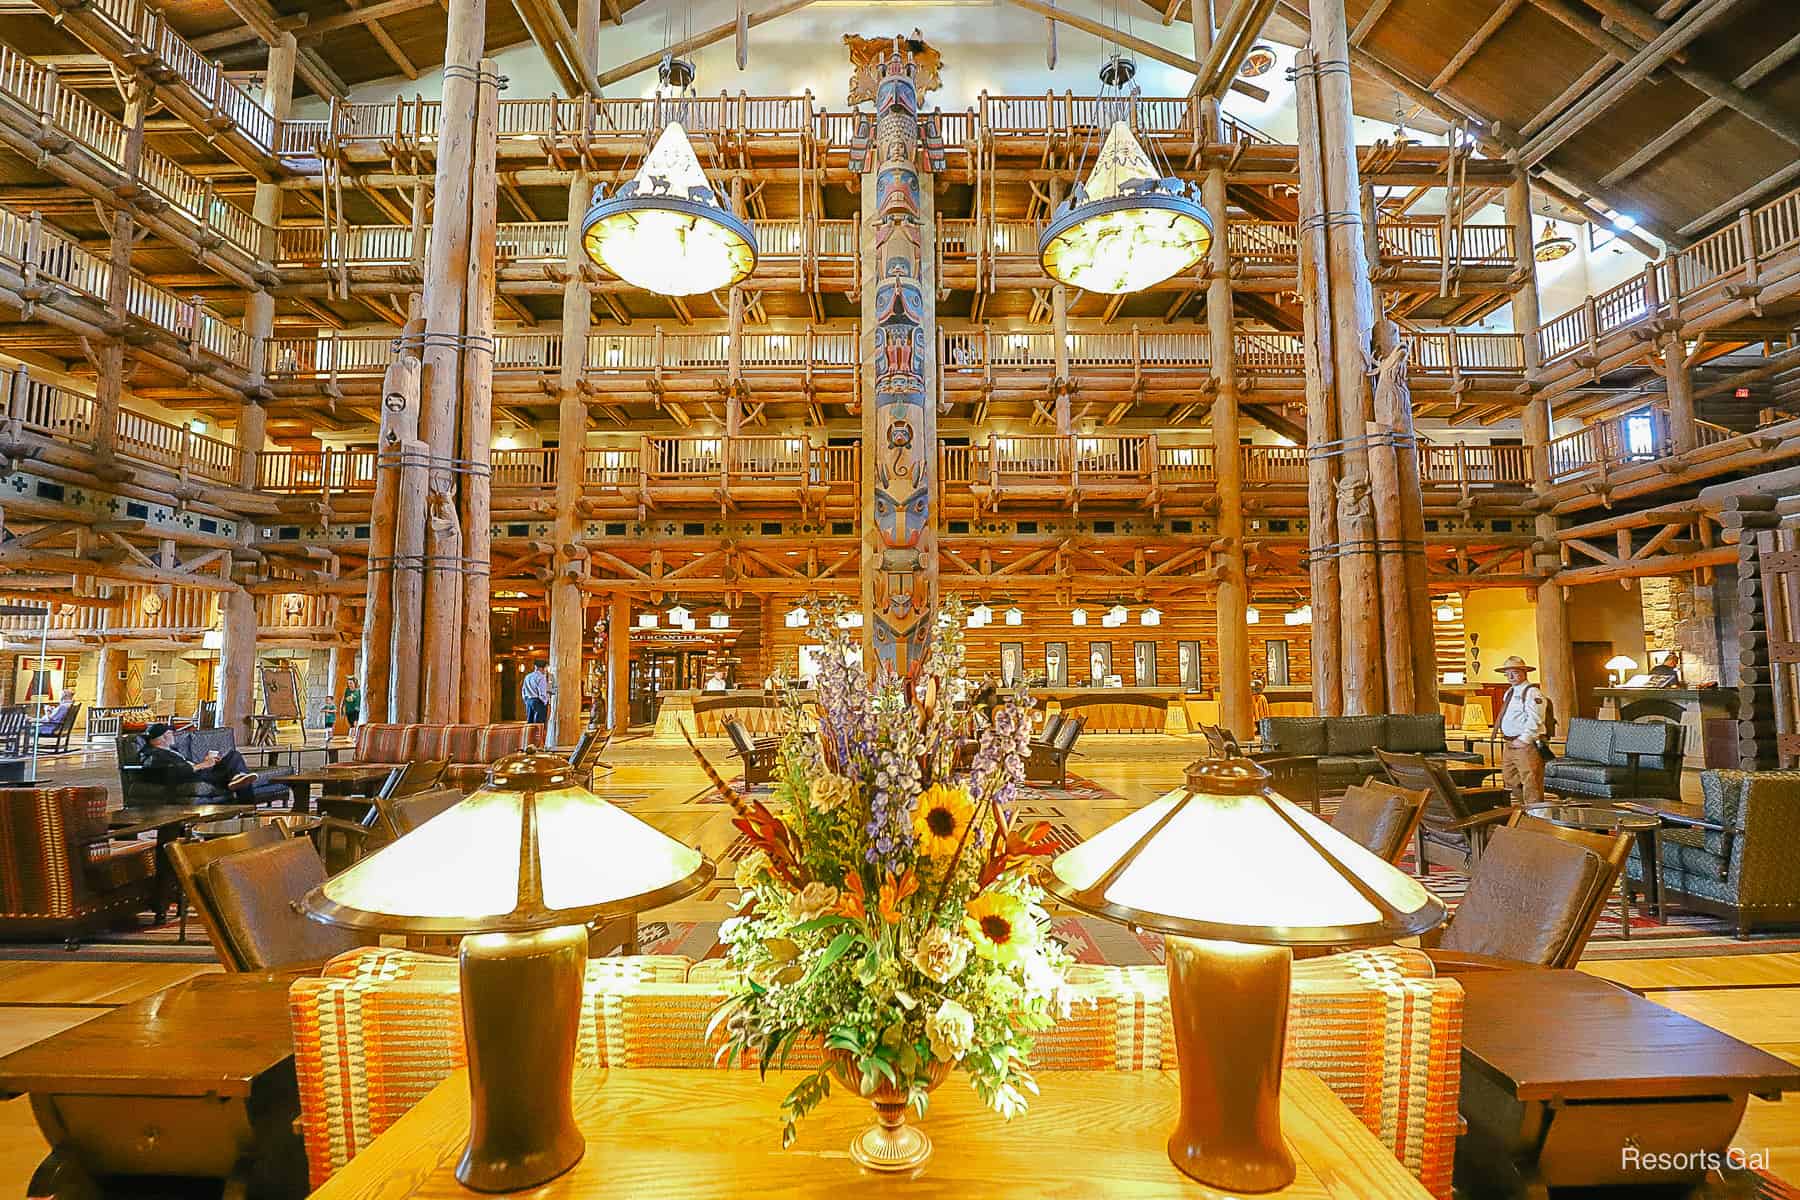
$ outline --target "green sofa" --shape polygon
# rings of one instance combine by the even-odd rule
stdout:
[[[1314,756],[1318,761],[1318,793],[1330,796],[1383,771],[1374,751],[1378,749],[1394,753],[1416,753],[1457,761],[1482,762],[1480,755],[1447,750],[1444,717],[1440,714],[1392,714],[1340,717],[1264,717],[1259,723],[1259,734],[1266,748],[1283,755]]]
[[[1635,722],[1576,718],[1570,720],[1563,754],[1545,765],[1544,783],[1547,790],[1562,796],[1608,800],[1679,799],[1683,757],[1683,729],[1678,725],[1656,720]]]
[[[1800,857],[1794,850],[1800,843],[1800,770],[1751,772],[1711,769],[1700,772],[1705,821],[1692,827],[1670,826],[1661,832],[1662,882],[1665,901],[1696,911],[1730,918],[1740,938],[1761,927],[1800,926]],[[1628,865],[1628,879],[1641,888],[1644,876],[1642,860],[1635,849]]]

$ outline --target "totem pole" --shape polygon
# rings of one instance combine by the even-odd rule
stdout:
[[[934,500],[936,460],[936,300],[933,258],[926,251],[934,236],[934,206],[928,164],[921,164],[921,139],[914,65],[905,39],[896,38],[881,67],[872,126],[864,124],[859,167],[874,177],[874,186],[863,188],[863,321],[865,360],[863,396],[863,607],[871,664],[907,677],[919,669],[928,648],[937,597],[937,533]]]

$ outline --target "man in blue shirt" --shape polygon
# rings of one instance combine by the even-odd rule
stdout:
[[[539,659],[534,661],[532,670],[526,676],[522,684],[521,693],[526,709],[526,720],[531,723],[541,724],[547,722],[550,687],[545,660]]]

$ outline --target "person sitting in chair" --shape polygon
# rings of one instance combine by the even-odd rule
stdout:
[[[168,787],[199,779],[229,791],[249,792],[258,778],[246,769],[247,765],[240,753],[234,749],[222,756],[213,750],[197,762],[190,762],[173,749],[174,733],[168,724],[157,722],[146,727],[140,752],[143,776],[149,782]]]
[[[75,704],[75,694],[73,690],[65,690],[56,706],[43,714],[38,723],[38,733],[43,736],[51,736],[59,733],[61,724]]]

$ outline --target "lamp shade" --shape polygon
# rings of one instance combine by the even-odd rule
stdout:
[[[1636,661],[1628,656],[1620,654],[1610,659],[1604,664],[1606,670],[1619,672],[1636,671],[1639,665]]]
[[[593,261],[633,285],[663,295],[689,295],[722,289],[749,277],[757,262],[757,244],[751,225],[720,204],[704,174],[683,126],[677,121],[666,126],[632,180],[610,197],[599,189],[583,223],[583,247]]]
[[[1430,930],[1446,918],[1444,904],[1412,878],[1268,788],[1269,772],[1249,759],[1207,760],[1189,768],[1187,783],[1055,858],[1044,882],[1050,892],[1076,908],[1142,928],[1197,938],[1269,945],[1342,945],[1384,942]]]
[[[1092,292],[1118,294],[1140,291],[1193,266],[1207,252],[1212,239],[1211,219],[1192,193],[1191,185],[1162,175],[1124,121],[1114,121],[1087,178],[1056,211],[1039,241],[1041,265],[1054,280]]]
[[[580,787],[568,762],[557,755],[529,749],[496,762],[483,789],[309,892],[303,906],[314,919],[359,929],[445,935],[539,930],[643,911],[685,896],[711,880],[715,870],[703,855]]]

